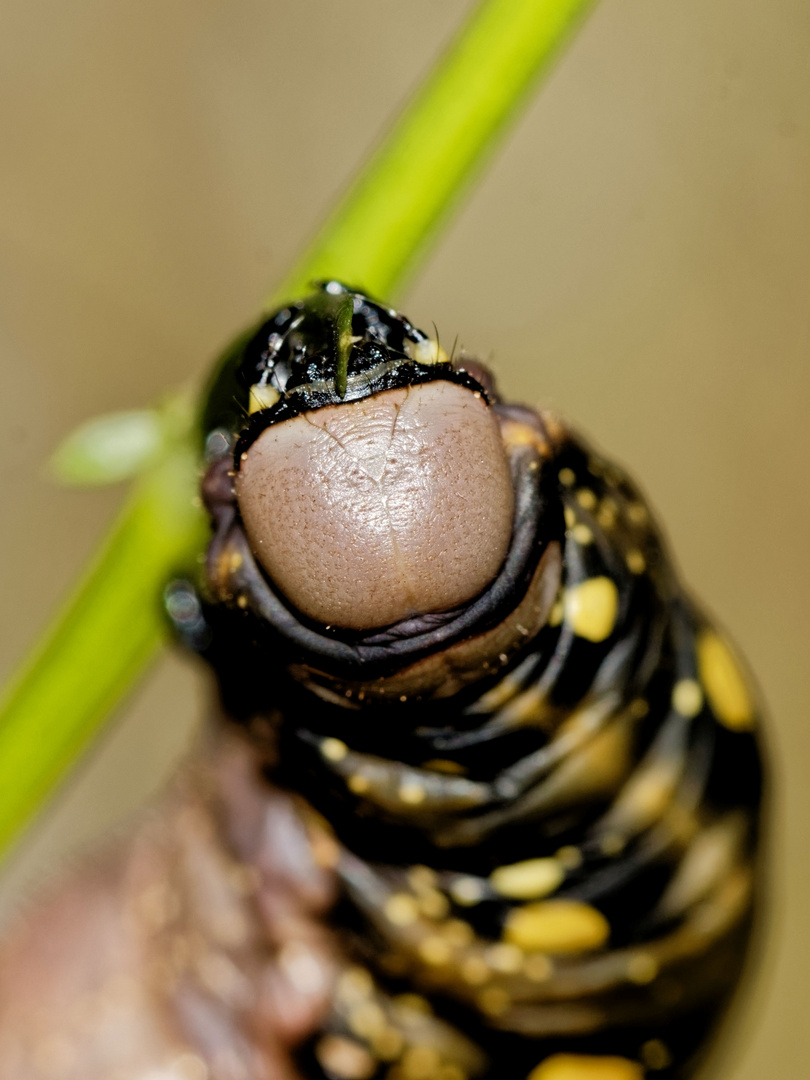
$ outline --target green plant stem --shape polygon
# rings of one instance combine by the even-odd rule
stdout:
[[[593,0],[485,0],[474,11],[454,43],[351,186],[320,233],[274,294],[268,306],[308,291],[312,280],[335,277],[389,298],[425,248],[505,126]],[[166,634],[158,602],[164,582],[173,571],[192,565],[204,542],[202,515],[192,504],[197,478],[190,437],[140,479],[98,557],[55,622],[11,684],[0,705],[0,851],[7,849],[82,751],[158,649]]]
[[[0,851],[7,846],[89,742],[159,648],[168,631],[160,606],[161,587],[173,569],[188,567],[202,547],[207,530],[196,496],[198,469],[191,450],[175,450],[135,485],[104,545],[40,648],[36,650],[3,702],[0,725]]]
[[[333,277],[389,300],[415,265],[439,224],[456,203],[542,74],[548,71],[557,53],[594,0],[483,0],[350,188],[307,250],[268,301],[268,310],[310,291],[312,282]]]

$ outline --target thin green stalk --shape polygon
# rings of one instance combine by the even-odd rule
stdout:
[[[485,0],[474,11],[459,36],[350,187],[321,232],[274,294],[268,306],[308,291],[312,280],[336,277],[389,299],[416,261],[493,146],[495,140],[593,0]],[[192,565],[203,545],[203,517],[194,505],[196,470],[190,437],[151,463],[136,485],[103,548],[69,602],[9,687],[0,706],[0,851],[6,850],[89,742],[159,648],[166,635],[158,598],[169,574]]]
[[[204,543],[206,529],[196,496],[197,468],[191,449],[175,450],[137,482],[100,552],[44,640],[7,694],[0,715],[0,851],[7,846],[90,741],[160,647],[167,629],[160,607],[160,589],[174,569],[188,567]]]

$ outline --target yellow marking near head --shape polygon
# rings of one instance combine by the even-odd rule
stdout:
[[[671,699],[673,708],[681,715],[687,718],[695,717],[703,707],[703,693],[699,684],[694,679],[680,679],[673,688]]]
[[[610,578],[599,576],[584,581],[565,590],[564,607],[565,620],[579,637],[597,643],[605,640],[613,632],[618,612],[618,591],[616,585]]]
[[[698,635],[696,645],[699,672],[711,706],[717,717],[725,726],[735,731],[749,730],[754,724],[754,705],[744,676],[729,646],[716,631],[707,628]]]
[[[251,415],[261,410],[270,408],[278,402],[280,395],[276,389],[268,385],[256,384],[250,387],[248,412]]]
[[[434,340],[428,339],[415,342],[407,342],[406,347],[414,361],[427,365],[431,365],[437,363],[447,363],[449,358],[445,350]]]
[[[621,1057],[566,1054],[555,1054],[541,1062],[528,1076],[526,1080],[643,1080],[644,1070],[640,1064]]]
[[[609,923],[598,910],[587,904],[571,900],[551,900],[530,904],[513,909],[507,917],[504,929],[504,940],[526,951],[537,952],[548,952],[554,954],[583,952],[599,948],[607,941],[610,931]]]
[[[536,899],[546,896],[557,888],[563,880],[565,875],[564,869],[558,860],[553,858],[536,858],[497,868],[490,876],[490,883],[500,895],[513,899]]]
[[[371,784],[368,778],[361,774],[356,774],[348,778],[347,786],[351,792],[358,795],[362,795],[369,791]]]

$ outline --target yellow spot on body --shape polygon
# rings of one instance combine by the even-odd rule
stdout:
[[[451,943],[458,946],[463,946],[471,944],[475,938],[475,933],[471,925],[463,920],[459,919],[451,919],[442,925],[442,934]]]
[[[521,969],[524,959],[523,951],[516,944],[500,943],[492,946],[486,950],[485,960],[493,970],[506,974],[515,974]]]
[[[406,1011],[416,1012],[425,1015],[431,1015],[433,1010],[427,999],[422,995],[411,993],[407,993],[396,996],[394,1003],[397,1007]]]
[[[627,974],[630,981],[638,985],[645,985],[651,983],[659,974],[659,963],[649,953],[639,952],[630,958],[627,968]]]
[[[409,805],[417,805],[421,803],[425,800],[426,794],[424,786],[420,782],[413,780],[403,782],[398,791],[398,795],[401,801]]]
[[[607,577],[599,576],[584,581],[567,589],[564,598],[564,609],[566,622],[571,626],[576,635],[596,643],[603,641],[610,635],[614,628],[618,612],[618,590],[613,581]]]
[[[571,507],[567,506],[564,509],[564,516],[566,527],[569,529],[573,528],[577,521],[576,513]]]
[[[329,737],[324,739],[321,744],[320,748],[322,756],[326,759],[333,762],[338,762],[344,759],[347,755],[348,751],[348,747],[343,741],[336,738]]]
[[[571,531],[572,538],[578,543],[584,546],[593,542],[593,534],[590,528],[582,523],[578,523]]]
[[[707,629],[698,634],[696,648],[700,676],[711,706],[720,722],[735,732],[752,728],[754,717],[754,706],[746,681],[730,648],[717,632]]]
[[[666,1044],[661,1039],[652,1039],[644,1043],[641,1048],[641,1056],[642,1060],[647,1067],[654,1070],[660,1070],[668,1067],[672,1061],[672,1056]]]
[[[587,904],[571,900],[548,900],[512,909],[507,917],[504,929],[504,941],[530,952],[548,952],[554,954],[583,952],[599,948],[607,941],[610,931],[608,922],[598,910]]]
[[[382,1008],[374,1002],[367,1001],[353,1008],[349,1016],[349,1026],[354,1034],[364,1039],[369,1040],[382,1032],[386,1027],[386,1019]]]
[[[445,350],[434,340],[424,340],[414,343],[409,343],[409,350],[412,357],[417,362],[428,365],[448,362],[448,356]]]
[[[348,779],[347,786],[352,793],[360,795],[365,793],[370,789],[371,785],[369,779],[361,774],[355,774]]]
[[[641,1065],[623,1057],[564,1054],[555,1054],[541,1062],[528,1076],[526,1080],[643,1080],[644,1071]]]
[[[438,920],[443,919],[447,916],[449,909],[449,902],[444,894],[436,890],[432,890],[429,892],[425,892],[419,899],[419,907],[423,915],[431,919]]]
[[[251,415],[261,410],[270,408],[278,402],[280,395],[276,389],[268,385],[256,384],[250,387],[248,412]]]
[[[638,548],[629,549],[626,555],[626,564],[629,570],[634,574],[642,574],[646,568],[646,560],[642,552]]]
[[[401,1073],[406,1080],[434,1080],[441,1065],[441,1058],[439,1052],[432,1047],[422,1046],[412,1046],[404,1053],[400,1065]]]
[[[642,503],[634,502],[628,505],[627,510],[627,516],[634,524],[642,524],[648,520],[648,513],[646,508]]]
[[[422,891],[435,890],[437,879],[437,875],[433,869],[425,865],[413,865],[407,872],[408,881],[412,888],[418,892]]]
[[[449,775],[464,775],[467,771],[465,767],[459,763],[455,761],[447,759],[432,759],[421,765],[424,769]]]
[[[479,986],[486,982],[491,976],[492,972],[488,964],[480,956],[471,956],[461,965],[461,978],[468,984],[472,986]]]
[[[483,989],[478,995],[476,999],[478,1006],[482,1011],[491,1016],[501,1016],[507,1011],[511,1003],[511,1000],[508,993],[501,987],[494,986]]]
[[[600,849],[605,856],[612,857],[619,855],[624,849],[628,839],[620,832],[612,831],[605,834],[600,841]]]
[[[372,1042],[372,1047],[375,1054],[381,1061],[392,1061],[399,1057],[404,1047],[404,1039],[401,1033],[393,1028],[387,1028],[373,1037]]]
[[[703,706],[703,694],[700,686],[694,679],[681,679],[674,686],[671,699],[673,708],[682,716],[689,718],[696,716]]]
[[[549,614],[548,623],[551,626],[558,626],[562,621],[564,613],[564,601],[561,595],[554,604]]]
[[[547,956],[541,953],[535,953],[526,957],[523,967],[524,973],[529,980],[536,982],[543,982],[550,978],[553,973],[553,965]]]
[[[365,969],[354,965],[341,975],[337,987],[337,995],[339,1000],[349,1003],[369,996],[373,989],[373,981],[369,972]]]
[[[567,845],[562,847],[556,852],[555,857],[558,860],[565,870],[572,870],[577,869],[583,864],[583,857],[579,848],[572,845]]]
[[[587,488],[582,488],[576,494],[577,500],[582,507],[587,510],[592,510],[596,505],[597,500],[593,491]]]
[[[376,1064],[371,1054],[362,1046],[353,1040],[337,1035],[326,1035],[318,1041],[314,1054],[325,1071],[343,1080],[369,1080],[376,1071]]]
[[[486,894],[486,888],[482,880],[471,876],[464,876],[455,880],[450,887],[450,893],[454,901],[461,906],[472,906],[480,902]]]
[[[573,470],[567,467],[565,467],[559,471],[558,477],[562,485],[568,487],[572,486],[576,480],[576,476]]]
[[[597,516],[597,520],[600,526],[605,529],[610,529],[615,525],[617,518],[617,508],[616,504],[612,499],[606,498],[601,504]]]
[[[559,861],[553,858],[536,858],[497,868],[490,876],[490,884],[500,895],[513,899],[537,899],[545,896],[554,891],[563,881],[565,873]]]
[[[415,897],[404,893],[398,893],[389,897],[384,906],[384,912],[387,919],[396,926],[407,926],[416,921],[419,915],[419,906]]]
[[[459,1066],[453,1063],[448,1063],[441,1066],[437,1076],[437,1080],[468,1080],[468,1074]]]
[[[432,966],[442,966],[448,963],[452,956],[452,949],[450,943],[445,939],[437,935],[432,935],[425,938],[419,943],[418,950],[419,955],[424,962]]]
[[[237,571],[243,565],[243,557],[241,553],[234,551],[236,552],[231,552],[228,561],[228,567],[231,572]]]

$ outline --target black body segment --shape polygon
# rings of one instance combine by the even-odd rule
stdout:
[[[270,320],[220,379],[206,419],[210,431],[224,432],[202,488],[214,525],[205,593],[195,614],[193,643],[216,669],[227,713],[272,739],[277,757],[268,779],[303,796],[332,845],[343,892],[331,918],[346,963],[325,1028],[300,1053],[302,1075],[343,1080],[630,1080],[692,1077],[707,1039],[738,981],[751,925],[762,781],[755,700],[734,649],[682,589],[644,499],[622,471],[597,454],[552,415],[498,402],[490,376],[472,360],[421,362],[439,349],[397,314],[331,282],[326,299],[292,306]],[[491,584],[461,609],[407,619],[395,626],[348,632],[315,624],[290,607],[258,565],[245,538],[232,483],[240,456],[264,427],[302,411],[430,378],[449,378],[484,393],[498,419],[516,491],[511,549]],[[258,383],[278,392],[248,418],[229,411],[224,387],[238,385],[243,404]],[[352,349],[345,346],[346,297],[352,305]],[[341,387],[341,348],[348,361]]]

